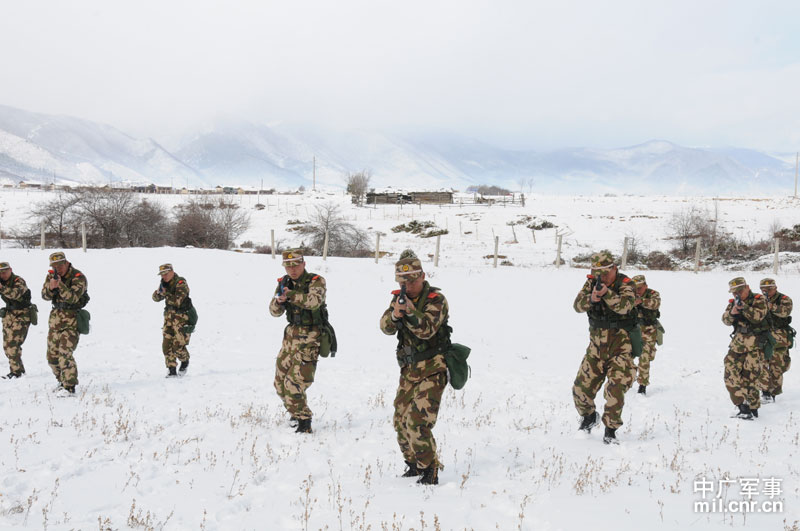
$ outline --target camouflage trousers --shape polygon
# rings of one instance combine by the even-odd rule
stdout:
[[[604,392],[605,406],[602,420],[605,426],[614,429],[621,427],[623,423],[621,418],[625,393],[633,385],[633,363],[631,342],[628,333],[619,329],[591,329],[590,334],[590,342],[573,385],[573,396],[575,407],[581,416],[591,415],[596,410],[594,398],[606,380]]]
[[[187,347],[190,341],[191,334],[187,334],[183,332],[183,323],[176,326],[172,326],[165,324],[162,330],[163,334],[162,350],[167,368],[177,367],[177,361],[187,361],[191,358]]]
[[[274,387],[289,414],[296,419],[311,419],[313,414],[308,406],[306,391],[314,381],[319,353],[320,333],[318,327],[312,327],[289,325],[285,330],[282,346],[277,358],[274,382]]]
[[[643,348],[642,353],[639,357],[638,364],[635,369],[637,376],[637,384],[646,386],[650,384],[650,365],[656,356],[656,339],[654,334],[652,338],[643,331]]]
[[[73,353],[77,346],[79,341],[79,334],[77,329],[70,328],[57,330],[51,327],[48,332],[47,345],[47,361],[57,380],[64,386],[74,386],[78,384],[78,375],[77,366],[73,356]]]
[[[769,360],[764,359],[762,365],[762,371],[759,386],[761,390],[776,395],[782,394],[783,374],[789,370],[791,364],[791,360],[787,347],[781,347],[775,346],[772,358]]]
[[[11,372],[18,373],[25,371],[21,357],[22,353],[22,346],[26,339],[31,324],[29,314],[29,310],[23,310],[9,311],[2,320],[3,328],[3,347],[6,355],[9,361],[9,367]],[[19,312],[22,316],[14,315]]]
[[[447,371],[438,372],[417,381],[411,381],[401,372],[399,384],[394,402],[394,413],[393,422],[399,445],[405,461],[416,464],[418,468],[428,468],[433,464],[438,465],[435,440],[432,431],[437,419],[442,396],[447,383]]]
[[[759,380],[761,376],[763,353],[758,349],[737,353],[730,350],[724,359],[724,382],[733,404],[737,406],[745,402],[749,403],[750,409],[758,409],[760,405]]]

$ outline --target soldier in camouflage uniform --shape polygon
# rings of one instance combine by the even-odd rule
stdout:
[[[386,335],[398,335],[397,359],[400,369],[399,385],[394,403],[394,426],[401,451],[408,467],[403,477],[421,476],[417,483],[424,484],[438,484],[438,471],[441,466],[439,462],[432,430],[436,422],[443,392],[447,383],[447,370],[444,353],[450,348],[450,335],[451,329],[448,325],[448,304],[443,294],[427,282],[420,261],[412,251],[404,251],[395,266],[395,276],[402,289],[391,292],[393,296],[390,306],[383,314],[380,321],[380,328]]]
[[[633,351],[630,334],[638,332],[634,290],[630,279],[618,270],[609,251],[604,250],[591,256],[592,271],[575,299],[573,306],[576,312],[588,312],[590,328],[590,341],[573,386],[573,397],[576,408],[582,417],[579,429],[589,432],[599,422],[594,399],[603,384],[607,380],[604,391],[605,407],[602,419],[605,426],[604,440],[606,444],[617,443],[615,432],[623,423],[621,417],[625,393],[633,384]]]
[[[8,262],[0,262],[0,296],[6,305],[3,310],[4,314],[2,319],[3,327],[3,345],[5,353],[9,361],[10,373],[2,377],[6,379],[19,378],[26,372],[21,358],[22,346],[26,339],[31,321],[31,293],[23,278],[14,274]]]
[[[156,303],[165,300],[162,349],[168,371],[167,377],[172,378],[184,375],[188,369],[190,357],[187,347],[190,341],[191,335],[189,324],[189,312],[192,306],[191,298],[189,296],[190,290],[184,278],[179,276],[174,272],[172,264],[167,263],[160,266],[158,273],[161,277],[161,282],[157,290],[153,293],[152,298]],[[181,363],[178,369],[178,359]]]
[[[730,299],[722,317],[723,324],[734,327],[728,353],[724,359],[724,381],[733,404],[740,409],[736,416],[749,421],[758,416],[760,401],[758,385],[761,373],[763,358],[762,344],[764,336],[769,330],[766,300],[759,294],[753,294],[743,277],[736,277],[729,282],[729,291],[734,294],[734,299]]]
[[[47,274],[41,293],[42,299],[52,301],[52,308],[49,318],[49,329],[47,341],[47,361],[59,384],[61,394],[67,396],[74,395],[78,380],[77,366],[73,354],[79,342],[78,319],[78,311],[88,303],[87,278],[67,261],[63,252],[51,253],[49,260],[52,268]]]
[[[637,393],[646,395],[646,388],[649,384],[650,370],[650,363],[655,359],[657,338],[660,313],[659,309],[661,302],[659,292],[649,288],[643,275],[637,275],[632,278],[636,295],[635,304],[638,314],[638,322],[641,329],[643,346],[642,353],[638,360],[638,366],[634,368],[638,372],[637,381],[639,385]]]
[[[778,291],[775,280],[770,278],[766,278],[760,281],[760,288],[766,300],[771,331],[775,343],[771,359],[765,359],[762,368],[762,374],[760,385],[762,392],[762,403],[774,402],[776,396],[782,393],[783,374],[788,371],[791,361],[788,349],[793,346],[794,330],[790,327],[793,304],[792,299]]]
[[[282,262],[287,274],[279,279],[275,295],[269,305],[270,314],[275,317],[280,317],[285,311],[289,324],[285,327],[281,349],[277,357],[274,384],[277,393],[291,417],[291,426],[297,425],[296,433],[312,433],[312,412],[308,406],[306,392],[314,381],[320,348],[323,321],[327,318],[326,295],[326,281],[322,276],[306,271],[306,265],[302,252],[294,250],[282,252]]]

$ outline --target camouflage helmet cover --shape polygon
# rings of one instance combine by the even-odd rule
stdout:
[[[729,288],[729,292],[733,293],[748,285],[743,277],[736,277],[728,282]]]
[[[765,278],[760,281],[760,289],[764,290],[766,288],[777,288],[775,280],[771,278]]]
[[[647,284],[646,279],[644,275],[635,275],[631,279],[635,286],[639,287],[640,286],[645,285]]]
[[[0,271],[4,270],[9,269],[11,268],[10,264],[7,262],[0,262]]]
[[[163,275],[171,271],[173,271],[173,267],[171,263],[166,263],[161,265],[160,264],[158,271],[158,275]]]
[[[53,252],[49,257],[49,261],[50,265],[54,265],[57,263],[66,261],[65,253],[61,252]]]
[[[304,256],[300,250],[288,250],[283,252],[282,253],[282,262],[284,266],[294,265],[304,262]]]
[[[413,282],[422,276],[423,272],[421,262],[414,252],[410,250],[406,250],[401,253],[399,260],[395,263],[395,278],[397,282]]]

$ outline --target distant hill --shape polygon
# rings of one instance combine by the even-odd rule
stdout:
[[[312,157],[316,157],[317,184],[342,187],[344,173],[370,169],[373,186],[464,189],[473,184],[492,184],[519,190],[521,183],[532,179],[534,191],[558,194],[595,193],[622,193],[764,195],[793,189],[794,167],[786,158],[743,148],[689,148],[660,139],[617,149],[570,148],[548,151],[510,150],[451,134],[394,135],[365,131],[337,132],[229,121],[219,121],[181,140],[170,153],[153,139],[136,139],[112,127],[72,117],[47,115],[0,105],[0,182],[30,181],[72,183],[147,183],[210,188],[219,185],[260,186],[283,189],[311,185]]]

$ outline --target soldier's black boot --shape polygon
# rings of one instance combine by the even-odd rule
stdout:
[[[289,420],[289,426],[292,428],[296,428],[298,425],[298,419],[296,418],[297,417],[291,416]]]
[[[24,373],[24,371],[12,371],[7,374],[7,375],[1,377],[4,379],[11,379],[20,378]]]
[[[770,403],[775,401],[774,396],[771,392],[766,391],[762,391],[762,394],[761,399],[762,403]]]
[[[421,477],[416,483],[426,485],[438,485],[438,467],[436,463],[433,463],[427,468],[419,470]]]
[[[176,367],[169,367],[169,371],[166,377],[169,378],[177,377],[178,376],[177,372]]]
[[[186,361],[182,361],[178,370],[181,374],[181,375],[185,374],[188,368],[189,364],[189,360],[184,360]]]
[[[580,425],[579,429],[587,432],[588,434],[592,428],[598,424],[598,418],[596,410],[595,412],[584,416]]]
[[[422,473],[417,467],[416,463],[408,462],[410,461],[405,461],[407,468],[403,475],[400,477],[413,477],[420,476]]]
[[[76,389],[75,391],[75,386],[64,386],[64,391],[65,391],[71,395],[75,395]]]
[[[604,433],[603,442],[606,444],[619,444],[615,434],[616,429],[606,427]]]
[[[758,418],[758,409],[751,409],[751,411],[753,418]]]
[[[312,433],[311,423],[311,419],[310,418],[306,419],[298,419],[298,425],[295,433]]]
[[[738,405],[739,411],[736,415],[736,417],[741,419],[748,420],[753,420],[753,414],[748,404],[747,403],[743,403]]]
[[[638,388],[638,394],[641,394],[646,396],[646,385],[642,385],[640,384]]]

